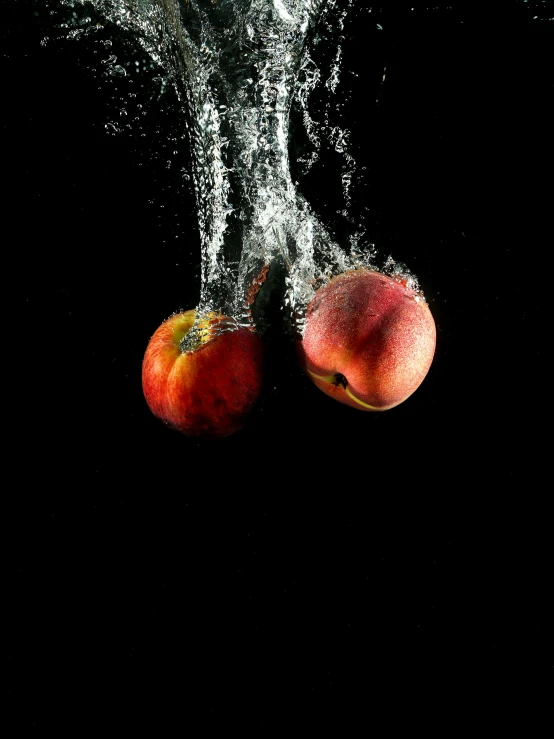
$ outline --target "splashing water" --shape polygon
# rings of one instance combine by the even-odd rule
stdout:
[[[340,84],[344,20],[354,1],[339,9],[336,0],[58,0],[67,13],[66,22],[59,25],[68,39],[101,34],[106,56],[102,61],[105,74],[118,78],[127,75],[125,65],[112,51],[107,31],[126,34],[145,54],[151,66],[163,70],[162,85],[172,85],[185,112],[193,153],[193,171],[201,245],[201,286],[198,313],[222,312],[242,325],[251,325],[253,301],[272,264],[282,264],[286,270],[284,303],[298,333],[303,331],[305,310],[316,289],[331,276],[360,266],[375,268],[376,250],[372,244],[363,244],[363,229],[353,229],[348,244],[336,244],[292,182],[289,164],[289,115],[293,100],[302,112],[303,124],[313,150],[304,163],[306,171],[316,162],[323,137],[344,159],[342,180],[345,208],[342,214],[348,219],[351,180],[357,165],[349,149],[349,131],[327,122],[317,123],[310,114],[309,101],[314,90],[323,88],[331,98]],[[311,55],[321,29],[332,30],[336,38],[329,70],[319,69]],[[415,277],[389,257],[381,269],[419,289]]]

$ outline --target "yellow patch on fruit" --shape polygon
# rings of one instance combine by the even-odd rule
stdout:
[[[198,316],[196,310],[192,309],[183,313],[179,322],[174,335],[178,342],[182,352],[186,353],[196,350],[222,332],[222,327],[226,326],[228,320],[222,313],[218,313],[211,311],[202,316]]]
[[[336,380],[336,373],[325,376],[318,375],[308,369],[309,376],[320,381],[327,382],[332,385],[343,387],[345,394],[352,400],[361,406],[369,410],[376,411],[382,410],[384,409],[365,403],[351,393],[347,384],[337,383]]]

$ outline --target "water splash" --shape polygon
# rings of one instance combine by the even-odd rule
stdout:
[[[171,85],[182,108],[193,153],[193,173],[201,247],[200,314],[224,313],[241,325],[252,325],[252,302],[272,263],[285,265],[285,307],[297,330],[302,333],[305,310],[316,289],[333,275],[358,267],[378,268],[375,245],[366,242],[365,230],[350,217],[352,179],[359,168],[352,153],[349,130],[337,124],[330,112],[340,93],[345,20],[353,5],[353,0],[340,7],[336,0],[104,0],[58,0],[59,28],[67,39],[95,38],[101,46],[100,74],[115,79],[150,70],[161,86]],[[344,207],[340,215],[353,226],[347,243],[336,243],[292,181],[289,158],[289,117],[293,103],[302,111],[305,130],[312,147],[303,163],[305,172],[318,160],[323,140],[343,158],[342,185]],[[114,52],[110,35],[125,36],[129,47],[141,49],[142,57],[125,59]],[[417,279],[389,257],[380,268],[417,288]],[[326,94],[323,121],[311,114],[310,101],[315,91]],[[126,112],[121,101],[120,120],[107,123],[107,130],[117,135]],[[327,61],[316,63],[314,52],[320,44],[328,48]]]

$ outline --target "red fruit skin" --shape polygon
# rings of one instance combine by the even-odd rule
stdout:
[[[263,345],[260,336],[250,329],[240,327],[220,334],[208,332],[205,342],[191,351],[181,352],[180,342],[193,325],[196,314],[194,309],[173,315],[160,325],[149,341],[142,364],[142,384],[144,396],[152,413],[170,427],[190,437],[213,439],[224,438],[243,428],[260,398],[263,388]],[[220,316],[211,321],[211,325],[228,319]]]
[[[360,269],[346,272],[332,279],[317,291],[307,309],[304,335],[297,343],[298,356],[302,369],[323,392],[341,402],[357,409],[368,411],[382,411],[395,407],[405,400],[418,388],[430,369],[436,348],[436,329],[434,320],[428,305],[418,294],[396,279],[375,271]]]

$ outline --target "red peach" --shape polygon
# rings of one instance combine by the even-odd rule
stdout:
[[[231,319],[220,314],[209,313],[194,326],[197,313],[194,309],[175,314],[161,324],[150,339],[144,356],[142,368],[142,386],[146,401],[153,414],[169,426],[191,437],[206,438],[224,438],[237,431],[245,425],[261,394],[263,385],[263,347],[261,337],[253,330],[239,326]]]
[[[395,407],[407,399],[419,386],[429,371],[434,355],[436,343],[436,328],[430,309],[422,297],[403,282],[381,273],[367,269],[358,269],[339,274],[318,290],[307,308],[304,334],[297,344],[299,360],[304,371],[323,392],[341,402],[358,409],[368,411],[382,411]]]

